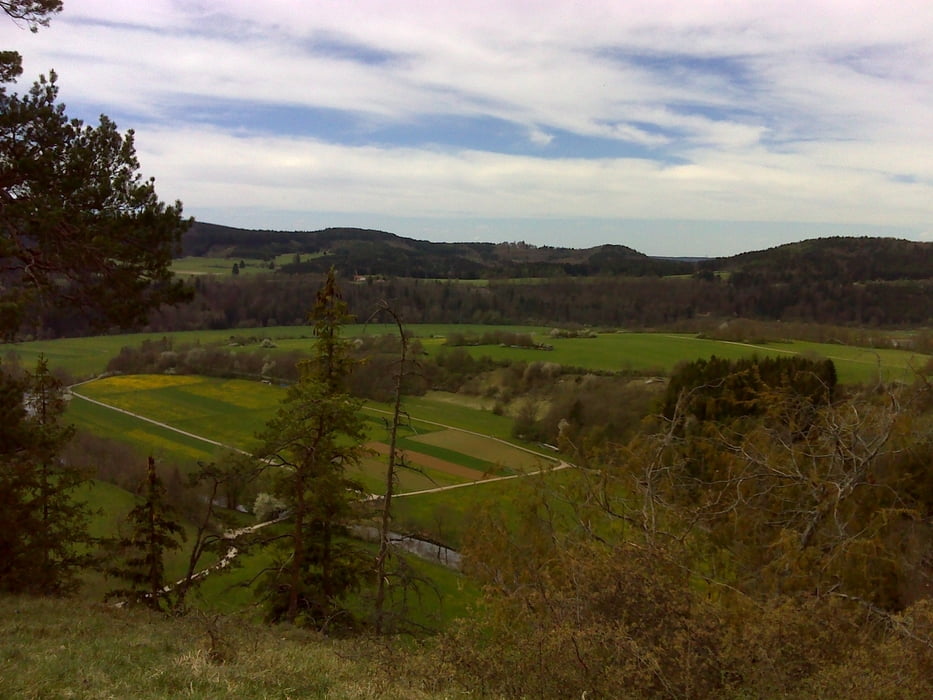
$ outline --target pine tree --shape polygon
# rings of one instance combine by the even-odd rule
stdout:
[[[11,92],[8,86],[22,73],[22,58],[17,52],[0,50],[0,273],[0,336],[10,338],[31,333],[50,315],[77,310],[97,326],[130,325],[144,319],[148,311],[164,303],[177,303],[190,298],[190,291],[170,273],[171,260],[192,221],[184,219],[180,202],[168,206],[157,198],[153,180],[140,176],[132,130],[122,135],[115,123],[102,114],[96,127],[68,117],[60,101],[55,71],[43,76],[24,95]],[[0,3],[0,12],[34,31],[61,9],[61,0],[10,0]]]
[[[285,557],[269,576],[270,620],[298,621],[321,626],[334,623],[342,612],[340,602],[350,592],[359,587],[370,566],[362,550],[346,539],[347,525],[356,519],[362,486],[347,475],[347,469],[357,464],[362,456],[364,433],[359,410],[362,403],[348,394],[345,383],[354,363],[348,342],[340,336],[341,327],[350,319],[336,284],[333,268],[319,291],[310,317],[316,339],[315,356],[299,365],[300,379],[289,391],[277,413],[261,436],[265,444],[258,456],[274,466],[276,482],[275,492],[287,505],[293,521],[285,540]]]
[[[156,610],[165,609],[167,595],[164,568],[164,555],[166,551],[179,549],[186,536],[181,525],[173,519],[174,510],[165,500],[165,488],[155,469],[155,461],[150,455],[144,487],[144,500],[131,510],[127,518],[133,527],[130,534],[119,541],[118,545],[125,553],[123,560],[110,571],[111,575],[127,582],[129,587],[110,591],[107,597],[123,597],[142,602]]]
[[[0,590],[53,594],[69,592],[77,586],[77,573],[93,561],[89,550],[93,540],[88,533],[89,512],[86,503],[74,499],[74,490],[89,480],[80,470],[63,463],[58,454],[73,434],[72,426],[63,426],[60,421],[65,405],[62,385],[48,370],[46,359],[40,357],[35,373],[24,373],[8,367],[0,371],[0,513]]]

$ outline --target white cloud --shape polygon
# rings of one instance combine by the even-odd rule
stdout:
[[[552,142],[554,138],[552,134],[548,133],[543,130],[533,126],[529,131],[529,140],[534,144],[538,146],[546,146]]]
[[[33,35],[0,22],[0,43],[23,50],[30,75],[56,67],[65,101],[138,116],[138,140],[145,173],[157,175],[163,197],[182,198],[191,210],[229,207],[356,212],[390,216],[615,217],[718,220],[805,221],[914,226],[928,232],[933,224],[933,39],[933,2],[908,0],[882,5],[867,0],[739,3],[711,0],[496,2],[267,2],[259,10],[253,1],[112,3],[101,0],[69,0],[50,28]],[[435,140],[433,148],[386,143],[357,148],[306,138],[263,135],[262,125],[247,123],[210,127],[210,104],[219,100],[353,112],[371,124],[394,125],[397,132],[431,118],[506,120],[526,136],[527,156],[508,156]],[[567,157],[565,135],[584,141],[624,144],[639,158]],[[344,50],[314,51],[329,44]]]
[[[157,172],[160,195],[169,198],[180,197],[193,207],[260,207],[273,203],[289,210],[381,212],[391,216],[435,216],[456,214],[468,217],[565,217],[722,219],[848,222],[909,225],[928,208],[928,187],[902,185],[877,172],[812,166],[796,155],[749,154],[741,157],[710,151],[693,164],[665,166],[646,159],[552,159],[494,154],[476,151],[442,152],[414,148],[348,147],[315,141],[209,131],[147,129],[136,136],[145,173]]]

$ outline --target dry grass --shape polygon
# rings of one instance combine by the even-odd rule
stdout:
[[[385,656],[385,645],[364,639],[336,640],[285,626],[264,626],[239,619],[198,616],[170,618],[139,609],[122,609],[80,601],[0,596],[0,698],[21,698],[237,698],[422,699],[458,696],[449,691],[430,695],[415,677],[397,673]]]

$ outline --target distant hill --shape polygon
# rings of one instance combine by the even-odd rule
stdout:
[[[817,238],[722,258],[651,257],[626,246],[610,244],[581,249],[513,243],[438,243],[402,237],[385,231],[356,228],[329,228],[313,231],[249,230],[196,221],[183,238],[183,256],[268,259],[281,255],[297,253],[305,257],[300,263],[280,266],[284,273],[323,272],[333,265],[344,275],[380,275],[420,278],[512,278],[609,275],[656,276],[726,273],[733,285],[790,283],[800,280],[845,283],[933,279],[933,243],[878,237],[845,237]]]
[[[733,284],[793,282],[799,280],[819,280],[843,283],[907,280],[925,280],[933,278],[933,243],[876,237],[831,237],[803,241],[725,258],[710,259],[699,263],[700,270],[707,272],[717,271],[730,273]]]
[[[655,276],[691,274],[695,269],[694,263],[679,260],[653,258],[625,246],[605,245],[584,249],[529,245],[524,243],[437,243],[406,238],[383,231],[354,228],[328,228],[323,230],[290,232],[240,229],[196,221],[183,238],[183,255],[266,259],[285,254],[318,255],[298,263],[281,266],[281,272],[321,272],[332,266],[345,275],[383,275],[422,278],[459,278],[464,279],[608,275]]]

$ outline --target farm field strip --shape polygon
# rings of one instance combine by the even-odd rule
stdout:
[[[77,398],[90,402],[104,408],[124,414],[138,420],[152,424],[166,430],[172,431],[193,439],[210,444],[216,447],[227,448],[245,454],[246,452],[237,448],[203,436],[195,434],[131,411],[89,397],[72,391],[72,395]]]
[[[519,449],[509,443],[491,444],[489,438],[457,429],[448,429],[412,438],[409,439],[414,442],[442,447],[466,454],[512,471],[523,471],[528,468],[539,467],[542,461],[554,459],[533,452]]]
[[[210,441],[249,451],[256,443],[253,436],[274,412],[282,395],[281,389],[258,383],[241,380],[224,380],[190,376],[184,377],[172,375],[118,375],[82,385],[82,393],[105,403],[169,426],[182,432],[206,437]]]
[[[76,385],[71,391],[75,399],[115,413],[128,420],[217,448],[231,449],[246,454],[251,446],[243,437],[259,429],[278,404],[283,392],[280,388],[242,380],[223,380],[204,377],[172,375],[119,375]],[[523,466],[553,458],[498,438],[436,422],[414,419],[413,424],[424,424],[410,436],[402,436],[402,442],[440,434],[448,438],[426,441],[421,450],[409,443],[406,450],[407,459],[416,469],[399,471],[400,487],[409,490],[422,490],[482,479],[497,470],[496,465]],[[365,459],[359,470],[361,480],[368,486],[383,486],[385,464]],[[136,440],[148,447],[158,441],[137,426],[123,425],[119,435]],[[378,452],[384,427],[371,420],[370,438]],[[392,415],[388,411],[371,407],[364,407],[369,414]],[[254,409],[245,409],[238,404],[244,396]],[[451,440],[462,442],[462,446],[444,444]],[[211,450],[203,450],[196,458],[202,458]],[[168,450],[180,455],[184,448]],[[482,453],[483,459],[476,458],[475,453]],[[101,421],[90,427],[101,427]]]
[[[440,472],[469,481],[478,481],[486,477],[484,473],[458,464],[422,453],[403,450],[405,461],[414,465],[428,468],[436,472]],[[384,443],[367,443],[366,447],[372,449],[382,455],[389,455],[390,447]]]
[[[396,494],[411,491],[417,491],[454,484],[464,483],[463,479],[454,476],[448,472],[435,470],[428,467],[420,466],[416,468],[402,468],[396,470]],[[350,475],[360,481],[367,493],[380,494],[385,490],[387,464],[385,460],[373,457],[368,457],[363,459],[358,467],[351,470]]]
[[[503,482],[526,477],[531,477],[571,468],[576,465],[561,461],[558,461],[555,465],[543,468],[536,471],[500,476],[487,477],[479,481],[461,483],[435,487],[419,491],[415,491],[395,494],[395,497],[409,497],[430,494],[440,493],[464,487]]]
[[[134,446],[140,447],[154,456],[161,458],[168,458],[181,463],[202,461],[210,461],[216,453],[216,448],[200,439],[186,436],[170,428],[164,428],[142,418],[137,418],[128,413],[114,411],[111,406],[102,402],[93,402],[79,399],[70,402],[66,415],[69,422],[92,433]]]
[[[484,440],[497,442],[504,446],[532,455],[540,459],[544,459],[554,462],[560,461],[552,456],[511,442],[500,437],[490,435],[460,427],[439,422],[416,418],[415,422],[422,423],[445,430],[451,430],[456,431],[484,439]],[[391,414],[389,411],[368,406],[364,406],[364,410]]]

